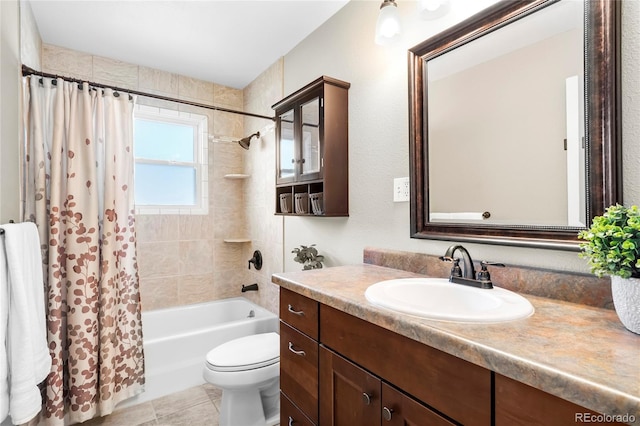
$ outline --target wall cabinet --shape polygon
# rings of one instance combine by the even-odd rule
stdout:
[[[348,216],[348,95],[349,83],[328,77],[323,76],[272,106],[276,113],[276,214],[316,215],[321,216]]]

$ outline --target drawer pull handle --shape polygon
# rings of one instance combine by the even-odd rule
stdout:
[[[362,399],[364,404],[366,405],[370,405],[371,403],[371,401],[372,395],[369,394],[365,392],[362,395]]]
[[[290,303],[288,306],[288,311],[293,314],[297,315],[302,316],[304,315],[304,311],[298,311],[294,310],[293,306]]]
[[[295,423],[294,419],[290,416],[288,418],[288,426],[293,426],[294,422]]]
[[[390,421],[392,420],[393,411],[395,410],[389,408],[385,406],[382,411],[383,420]]]
[[[300,356],[306,356],[306,353],[302,350],[295,350],[292,342],[289,342],[288,345],[289,350],[293,353]]]

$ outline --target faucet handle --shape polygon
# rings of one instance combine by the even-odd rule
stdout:
[[[477,280],[480,281],[486,281],[490,282],[491,280],[489,271],[487,270],[487,266],[491,266],[504,267],[506,266],[502,263],[498,263],[482,261],[480,262],[481,266],[481,270],[477,274]]]
[[[462,271],[459,265],[460,258],[455,258],[448,256],[440,256],[440,260],[447,262],[452,262],[453,264],[452,269],[451,267],[450,277],[462,277]]]

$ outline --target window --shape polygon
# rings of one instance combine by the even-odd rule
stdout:
[[[206,116],[164,109],[138,105],[134,114],[135,196],[136,212],[143,214],[206,214],[208,210],[208,187],[207,183],[208,153],[206,141],[208,140]]]

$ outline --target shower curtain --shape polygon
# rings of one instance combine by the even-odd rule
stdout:
[[[47,313],[48,342],[54,364],[46,381],[44,417],[47,424],[61,425],[66,412],[72,424],[111,413],[117,403],[142,391],[144,383],[144,365],[133,206],[133,101],[126,93],[119,96],[110,89],[92,89],[86,82],[81,85],[59,79],[53,85],[52,80],[32,76],[24,78],[23,97],[25,134],[23,172],[25,185],[23,219],[35,221],[38,226],[42,247]]]

